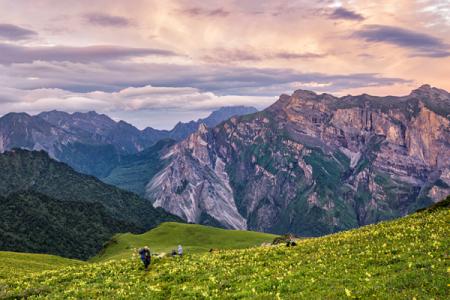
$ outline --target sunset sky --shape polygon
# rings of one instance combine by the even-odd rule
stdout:
[[[425,83],[450,91],[450,0],[318,1],[262,1],[258,0],[220,1],[171,1],[129,0],[125,1],[105,0],[52,1],[0,0],[0,115],[11,111],[35,113],[46,110],[85,111],[94,110],[129,122],[138,127],[170,128],[177,122],[203,117],[215,108],[231,105],[251,105],[261,109],[274,102],[281,93],[291,93],[296,89],[306,89],[338,95],[367,93],[377,95],[404,95]]]

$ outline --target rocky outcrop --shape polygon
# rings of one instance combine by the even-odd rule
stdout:
[[[148,185],[146,196],[160,206],[190,221],[201,222],[204,215],[225,227],[241,228],[224,220],[239,220],[250,229],[280,233],[285,232],[307,235],[320,235],[403,215],[437,201],[450,192],[450,95],[445,91],[425,85],[403,97],[349,96],[338,98],[328,94],[317,94],[299,89],[291,95],[282,95],[279,100],[266,110],[243,118],[235,117],[209,130],[202,129],[171,149],[166,158],[171,162]]]
[[[214,220],[225,227],[237,229],[246,229],[246,221],[238,212],[234,199],[228,176],[225,170],[225,164],[218,156],[210,157],[208,146],[208,134],[206,126],[201,124],[198,132],[191,135],[188,139],[173,147],[164,158],[172,160],[170,164],[161,172],[157,174],[147,187],[147,193],[154,195],[156,201],[152,204],[156,207],[161,207],[168,211],[172,211],[189,222],[204,223]]]

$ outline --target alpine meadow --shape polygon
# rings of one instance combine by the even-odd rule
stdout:
[[[381,299],[450,299],[450,2],[446,0],[322,0],[318,1],[198,0],[70,0],[0,1],[0,299]]]
[[[422,299],[426,298],[445,299],[448,295],[448,264],[450,205],[450,196],[440,205],[398,220],[385,222],[323,237],[300,240],[297,247],[288,247],[284,245],[252,247],[244,249],[223,249],[212,252],[193,254],[180,258],[156,258],[151,271],[144,273],[143,268],[134,255],[134,249],[128,249],[127,257],[85,264],[58,261],[59,269],[12,276],[18,272],[13,266],[1,271],[6,279],[0,279],[0,296],[5,299],[26,297],[32,299],[37,298],[60,299],[67,298],[84,299],[88,298],[151,299],[201,299],[205,298],[220,299],[252,298],[267,299],[285,298],[289,299],[334,298],[395,299]],[[35,259],[31,256],[28,264],[32,265]],[[233,240],[231,232],[229,237],[222,240]],[[9,261],[7,256],[0,259]]]

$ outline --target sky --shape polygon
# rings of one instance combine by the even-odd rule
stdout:
[[[68,1],[46,0],[0,0],[0,116],[9,112],[27,112],[31,114],[54,109],[71,112],[94,110],[143,128],[147,126],[168,129],[178,122],[205,117],[209,112],[222,106],[245,105],[263,109],[278,99],[281,93],[291,94],[295,89],[306,89],[340,96],[350,94],[405,95],[424,83],[450,91],[450,0],[381,0],[377,1],[295,0],[286,1],[232,0],[228,1],[182,0],[87,0]]]

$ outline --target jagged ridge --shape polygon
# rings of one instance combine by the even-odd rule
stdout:
[[[278,101],[263,112],[231,119],[210,130],[203,128],[169,151],[166,157],[170,162],[147,186],[146,197],[165,209],[193,222],[216,222],[228,228],[244,228],[279,233],[289,231],[304,235],[319,235],[372,223],[406,214],[446,196],[450,191],[450,136],[449,123],[450,95],[445,91],[425,85],[403,97],[346,96],[338,98],[328,94],[318,94],[302,90],[295,91],[292,96],[282,95]]]

